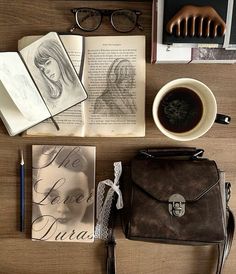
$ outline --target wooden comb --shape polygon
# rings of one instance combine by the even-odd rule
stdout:
[[[202,6],[184,5],[170,20],[166,26],[166,31],[171,34],[174,34],[179,37],[181,35],[185,37],[188,36],[195,37],[193,36],[204,37],[209,37],[223,36],[226,31],[226,25],[224,21],[214,8],[210,6]],[[176,29],[176,31],[173,30]]]

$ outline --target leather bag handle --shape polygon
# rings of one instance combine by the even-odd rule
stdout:
[[[139,155],[147,158],[151,158],[178,157],[186,157],[192,159],[196,159],[203,156],[204,151],[203,149],[199,149],[192,147],[175,147],[171,148],[154,148],[142,150],[139,151]]]
[[[218,244],[218,258],[216,274],[222,274],[224,264],[229,254],[231,247],[233,239],[235,227],[235,223],[234,216],[231,210],[228,207],[227,212],[227,235],[224,243]]]
[[[225,183],[226,195],[226,214],[227,232],[225,242],[218,244],[218,258],[216,274],[222,274],[224,264],[229,254],[233,240],[235,228],[235,221],[233,213],[230,209],[228,203],[230,199],[231,193],[231,184],[228,182]]]
[[[115,274],[116,272],[116,264],[115,247],[116,243],[113,235],[113,239],[106,242],[107,249],[107,253],[106,268],[106,273],[109,274]]]

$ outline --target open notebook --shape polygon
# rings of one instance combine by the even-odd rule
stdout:
[[[44,120],[53,116],[86,99],[87,95],[63,45],[57,33],[51,32],[18,52],[0,52],[0,93],[1,97],[0,104],[0,111],[1,117],[10,135],[15,135],[35,125]]]

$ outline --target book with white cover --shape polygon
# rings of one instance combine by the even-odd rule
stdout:
[[[83,242],[85,243],[94,241],[94,192],[95,186],[95,158],[96,148],[91,146],[74,146],[52,145],[33,145],[32,148],[32,240],[37,241],[72,242]]]

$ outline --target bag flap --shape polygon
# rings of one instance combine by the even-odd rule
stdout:
[[[167,202],[170,196],[177,193],[183,196],[186,201],[195,201],[200,199],[206,193],[218,183],[219,179],[218,169],[214,161],[211,161],[207,159],[196,160],[192,161],[188,160],[161,159],[137,159],[132,160],[131,173],[132,179],[135,184],[148,194],[160,201]]]

